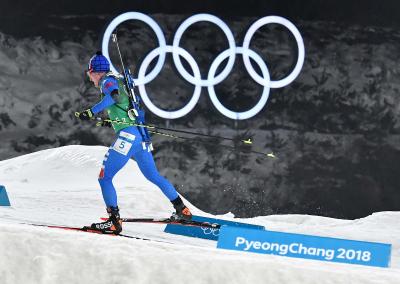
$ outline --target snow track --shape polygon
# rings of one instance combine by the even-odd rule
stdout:
[[[0,267],[1,283],[124,283],[173,283],[177,282],[198,283],[383,283],[400,283],[400,212],[380,212],[359,220],[340,220],[315,216],[289,215],[258,217],[239,221],[263,225],[272,230],[390,243],[393,245],[391,267],[387,269],[296,259],[286,257],[220,250],[216,250],[216,242],[163,233],[165,225],[155,224],[124,224],[124,234],[151,239],[156,241],[139,240],[24,225],[19,223],[35,223],[74,226],[87,225],[105,215],[104,205],[97,181],[99,166],[107,149],[103,147],[68,146],[39,152],[0,162],[0,183],[6,186],[12,208],[0,207]],[[114,180],[117,189],[122,216],[137,217],[166,217],[173,211],[171,205],[161,192],[141,175],[134,161],[130,161]],[[195,208],[190,206],[194,214],[214,217]],[[231,215],[218,216],[230,220]]]

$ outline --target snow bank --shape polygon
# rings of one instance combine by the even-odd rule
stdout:
[[[382,212],[357,220],[340,220],[315,216],[296,215],[264,216],[240,221],[263,225],[272,230],[393,243],[391,268],[386,269],[304,260],[278,256],[253,254],[215,249],[216,242],[197,239],[163,233],[163,226],[146,224],[125,224],[123,233],[149,238],[155,241],[147,241],[30,226],[21,224],[28,222],[79,226],[86,225],[104,215],[104,207],[97,181],[97,175],[103,156],[108,149],[104,147],[68,146],[39,152],[0,162],[0,182],[6,186],[13,208],[0,208],[0,267],[1,283],[86,283],[173,283],[177,281],[195,283],[308,283],[400,283],[400,239],[399,212]],[[156,187],[145,180],[133,160],[115,178],[122,212],[130,216],[165,216],[172,211],[171,205]],[[192,206],[196,214],[206,214]]]

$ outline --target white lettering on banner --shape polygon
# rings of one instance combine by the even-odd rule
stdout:
[[[280,255],[287,255],[288,253],[302,255],[306,255],[322,257],[327,260],[333,260],[335,257],[343,259],[354,260],[352,259],[360,260],[366,262],[370,261],[371,257],[371,252],[367,251],[363,251],[359,250],[357,251],[350,249],[347,250],[342,248],[338,249],[337,252],[333,249],[328,249],[312,247],[307,247],[300,243],[293,243],[289,245],[285,244],[255,241],[249,241],[242,237],[237,237],[235,243],[236,248],[243,247],[243,251],[256,250],[261,250],[270,252],[274,252]]]
[[[242,237],[237,237],[236,239],[235,246],[238,247],[240,246],[238,245],[244,244],[246,240]]]
[[[270,243],[266,242],[262,243],[262,247],[261,245],[262,250],[268,251],[270,248]]]
[[[261,243],[257,241],[255,243],[254,241],[253,247],[256,249],[260,249],[261,247]]]
[[[194,15],[185,20],[178,28],[174,36],[172,45],[167,45],[164,35],[160,27],[151,17],[139,12],[128,12],[115,17],[108,26],[103,36],[102,47],[103,54],[110,60],[108,49],[111,35],[118,25],[128,20],[139,20],[149,25],[156,35],[159,46],[147,54],[140,66],[137,78],[133,78],[135,83],[139,88],[140,95],[149,110],[160,117],[168,119],[176,119],[189,113],[195,106],[199,100],[202,87],[207,87],[210,98],[215,107],[225,116],[232,119],[239,120],[251,118],[261,111],[267,102],[269,95],[270,88],[280,88],[286,86],[296,79],[300,72],[304,62],[305,52],[303,39],[297,28],[287,19],[277,16],[266,16],[256,21],[246,32],[242,46],[237,46],[232,31],[220,18],[210,14],[200,14]],[[279,24],[285,26],[293,35],[296,41],[298,49],[298,56],[296,65],[290,74],[281,80],[271,80],[268,68],[262,58],[250,48],[250,43],[256,31],[263,26],[269,24]],[[172,111],[167,111],[159,108],[152,103],[146,92],[145,85],[155,79],[161,71],[166,58],[166,53],[172,53],[173,61],[179,74],[187,81],[195,86],[193,96],[186,106],[178,110]],[[253,80],[264,87],[259,102],[249,110],[241,112],[232,111],[223,106],[215,94],[214,86],[225,80],[234,67],[236,54],[242,54],[244,66]],[[206,79],[202,78],[198,64],[191,54],[179,46],[183,33],[193,24],[201,21],[213,23],[222,30],[226,37],[229,47],[215,58],[210,67]],[[261,71],[262,77],[254,70],[250,57],[256,63]],[[181,56],[185,59],[191,68],[192,72],[186,70],[181,61]],[[147,69],[158,55],[158,59],[153,69],[146,75]],[[219,74],[215,75],[220,65],[227,58],[227,64]],[[117,72],[111,61],[111,71]]]

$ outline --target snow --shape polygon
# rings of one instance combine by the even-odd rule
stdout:
[[[164,225],[154,224],[124,224],[124,234],[148,238],[155,241],[138,240],[29,226],[21,223],[34,223],[77,226],[87,225],[105,215],[105,208],[97,181],[98,171],[107,148],[98,146],[68,146],[36,152],[0,162],[0,183],[6,187],[12,207],[0,207],[0,283],[166,283],[184,282],[189,283],[373,283],[400,283],[400,212],[380,212],[359,220],[345,220],[303,215],[282,215],[262,216],[238,221],[262,225],[271,230],[389,243],[393,244],[391,268],[378,268],[289,258],[280,256],[262,255],[216,249],[216,242],[163,233]],[[158,189],[142,176],[135,162],[131,160],[114,180],[118,191],[119,203],[123,216],[136,217],[166,217],[173,211],[171,205]],[[233,220],[232,214],[213,216],[190,206],[194,214]]]

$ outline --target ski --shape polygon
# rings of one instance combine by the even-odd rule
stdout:
[[[44,227],[60,229],[67,230],[80,231],[90,233],[105,234],[110,235],[114,235],[114,234],[102,232],[102,231],[91,229],[88,227],[73,227],[65,226],[51,225],[33,224],[28,224],[30,225]]]
[[[212,228],[219,229],[221,225],[217,224],[213,224],[205,222],[181,220],[176,220],[169,218],[159,218],[161,219],[153,218],[122,218],[120,219],[122,222],[135,223],[146,223],[167,224],[174,224],[186,226],[190,226],[208,228]],[[107,220],[109,218],[100,218],[103,220]]]
[[[141,240],[159,242],[166,243],[171,243],[169,242],[157,240],[154,240],[146,238],[128,235],[123,234],[119,234],[117,235],[112,233],[108,233],[97,230],[92,229],[89,227],[72,227],[68,226],[50,225],[31,223],[20,223],[24,225],[29,225],[39,227],[44,227],[58,229],[74,231],[78,231],[82,232],[98,234],[119,237]]]

